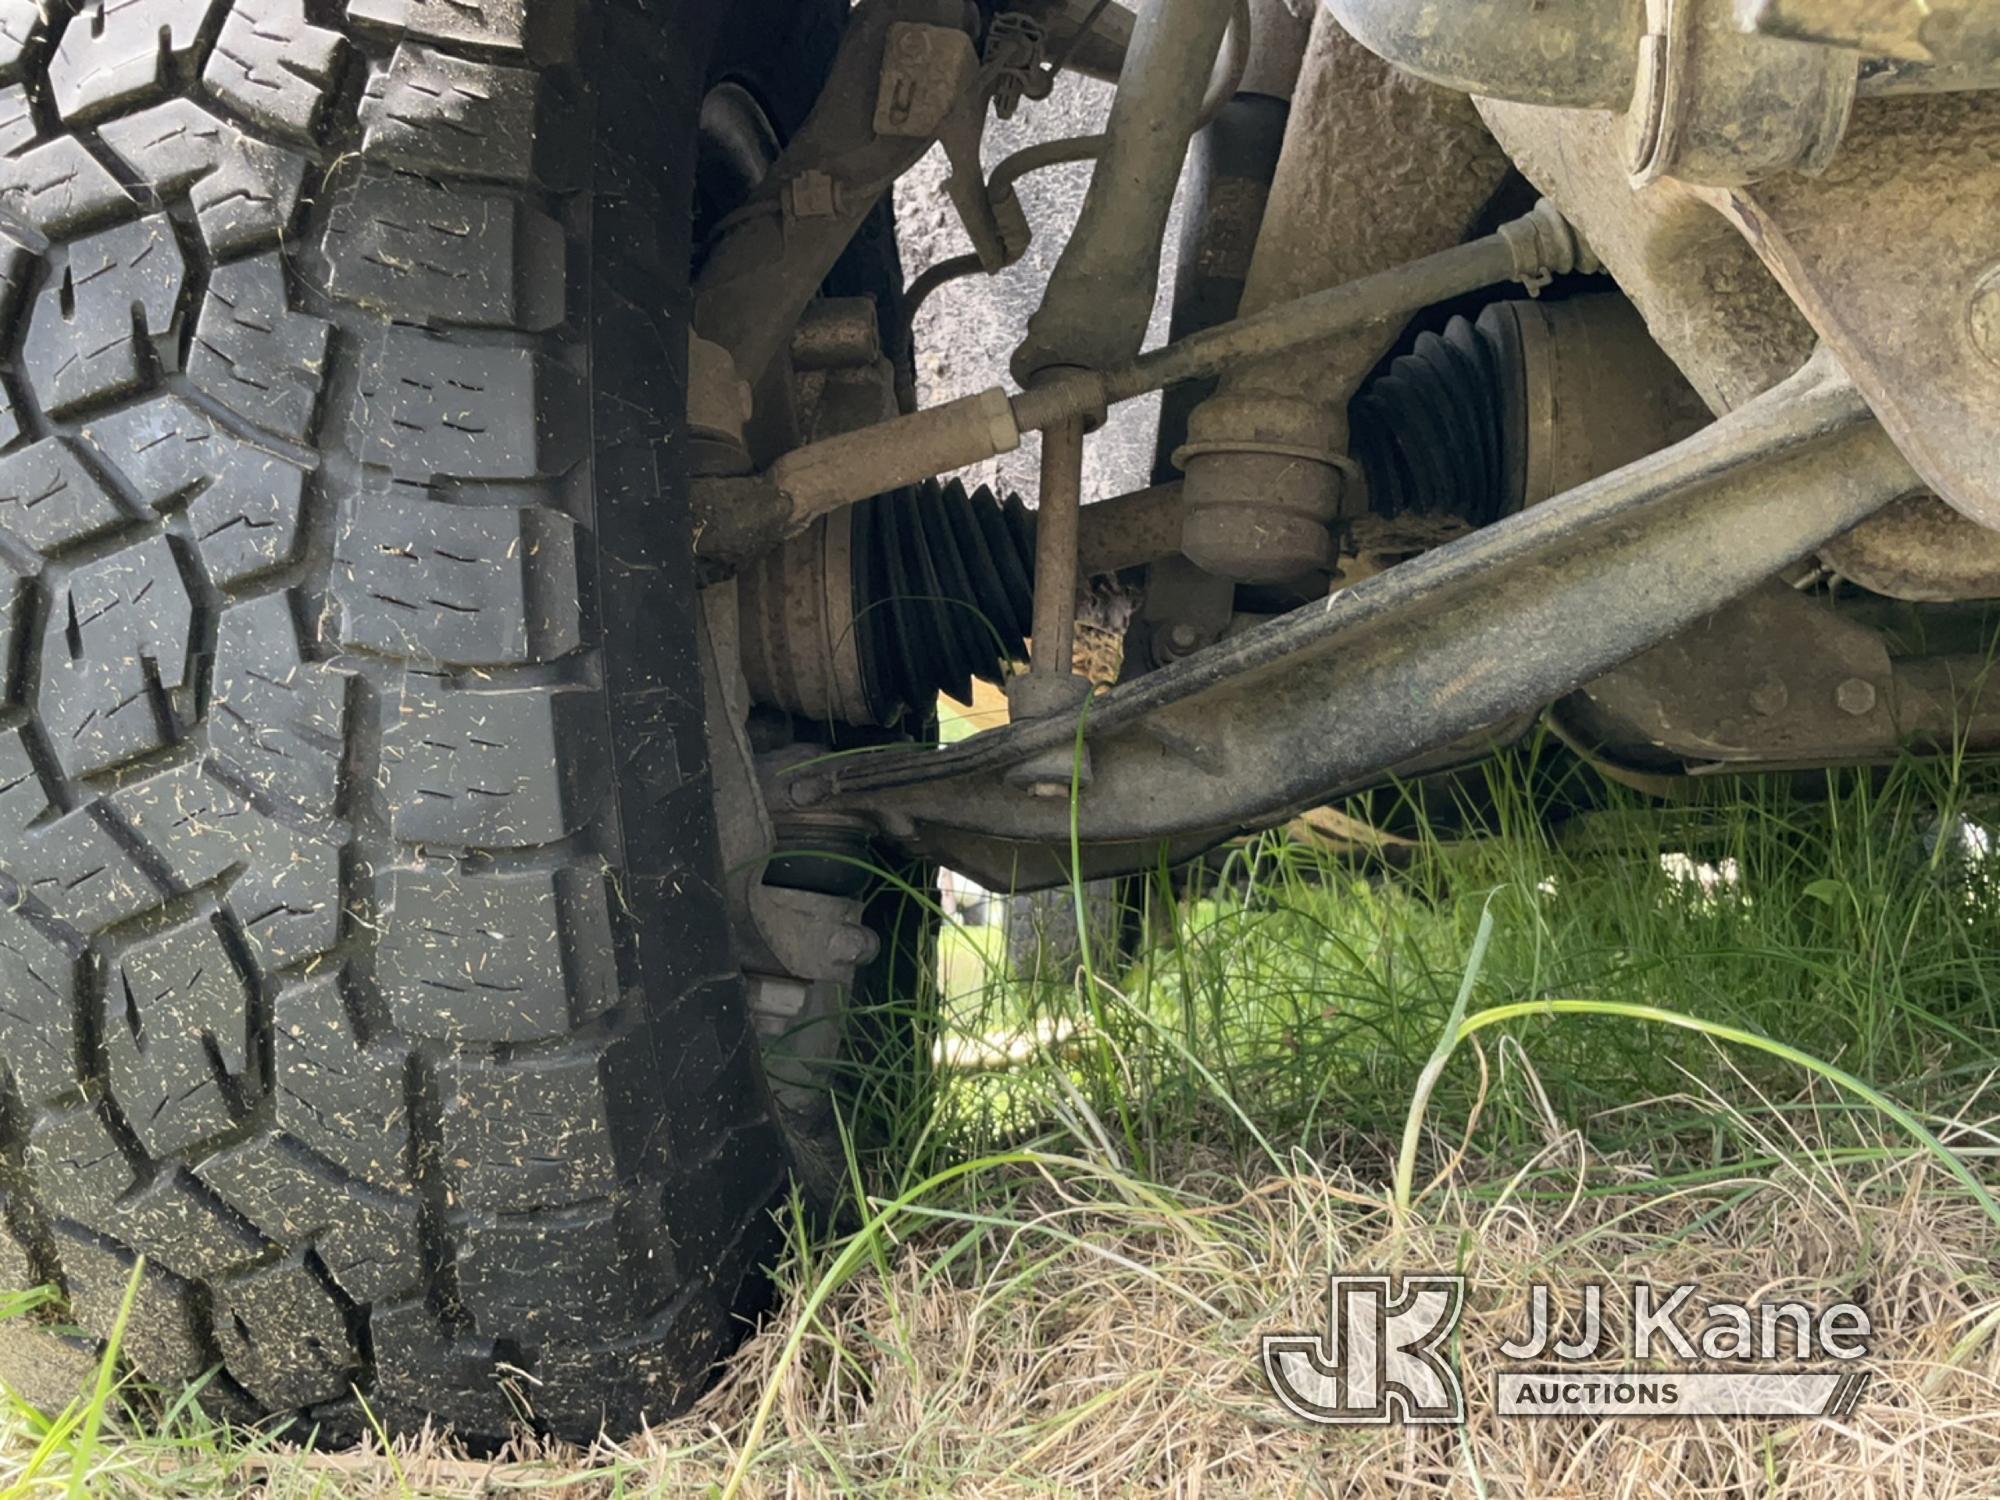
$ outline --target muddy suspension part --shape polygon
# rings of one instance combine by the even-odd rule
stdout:
[[[885,492],[979,463],[1018,448],[1022,435],[1080,418],[1093,422],[1107,407],[1269,356],[1300,350],[1507,280],[1538,284],[1552,275],[1596,268],[1594,256],[1546,201],[1485,237],[1189,335],[1105,369],[1062,369],[1017,395],[994,389],[795,448],[760,475],[710,479],[695,486],[698,551],[725,564],[758,554],[777,540],[803,530],[817,517]]]
[[[884,727],[923,713],[939,693],[970,702],[973,679],[1035,693],[1011,667],[1028,659],[1027,641],[1068,638],[1033,620],[1037,580],[1092,578],[1143,565],[1154,579],[1192,568],[1181,555],[1182,486],[1172,482],[1083,505],[1076,516],[1075,564],[1038,562],[1043,521],[1068,511],[1052,478],[1040,509],[953,481],[908,487],[835,511],[738,572],[743,661],[754,699],[808,719]],[[1427,334],[1365,387],[1350,405],[1351,446],[1368,512],[1347,522],[1358,555],[1341,561],[1347,584],[1682,439],[1707,421],[1706,409],[1622,298],[1602,293],[1555,302],[1509,299]],[[1184,644],[1167,637],[1140,647],[1144,670],[1182,658],[1216,639],[1220,629]],[[1070,746],[1048,773],[1067,790],[1072,774]],[[1073,712],[1081,690],[1072,686],[1060,705]],[[1064,666],[1064,657],[1042,657],[1043,672]]]
[[[1836,362],[1823,354],[1792,379],[1687,438],[1303,609],[1275,618],[1097,698],[1084,725],[1095,775],[1075,809],[1090,876],[1143,867],[1367,783],[1386,769],[1564,694],[1727,602],[1920,483]],[[1074,739],[1074,725],[1039,722],[1011,726],[939,752],[886,754],[804,771],[772,789],[793,805],[861,811],[914,849],[948,849],[968,874],[1060,879],[1069,849],[1069,808],[1021,798],[1006,782],[1010,768]]]

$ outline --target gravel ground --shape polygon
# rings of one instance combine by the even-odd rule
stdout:
[[[915,327],[919,401],[927,406],[999,384],[1012,385],[1007,366],[1080,212],[1092,171],[1088,162],[1045,169],[1022,180],[1017,190],[1035,233],[1024,259],[995,278],[972,276],[949,284],[926,301]],[[1063,75],[1047,101],[1024,102],[1012,121],[989,120],[983,154],[989,171],[1009,154],[1031,143],[1101,131],[1114,92],[1110,85],[1075,75]],[[947,167],[941,149],[934,149],[895,189],[900,241],[906,271],[912,278],[934,262],[969,250],[970,244],[944,189]],[[1159,397],[1154,396],[1114,409],[1107,423],[1086,445],[1085,501],[1144,486],[1151,476]],[[1030,434],[1017,451],[962,472],[966,481],[1014,490],[1034,504],[1040,439]],[[1178,198],[1166,237],[1160,286],[1147,344],[1165,340],[1181,218]]]

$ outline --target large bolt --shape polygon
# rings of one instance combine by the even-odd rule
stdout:
[[[1874,686],[1865,680],[1857,677],[1852,677],[1842,681],[1836,689],[1836,702],[1842,711],[1853,716],[1862,716],[1872,711],[1876,703],[1877,695]]]
[[[1750,700],[1752,706],[1760,715],[1771,716],[1781,713],[1788,705],[1788,690],[1783,681],[1775,677],[1768,677],[1751,692]]]
[[[2000,365],[2000,265],[1987,271],[1975,286],[1968,304],[1967,317],[1969,333],[1976,349],[1991,362]]]

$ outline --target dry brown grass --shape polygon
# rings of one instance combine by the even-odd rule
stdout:
[[[850,1493],[1269,1495],[1991,1496],[2000,1493],[2000,1346],[1992,1221],[1933,1165],[1888,1142],[1875,1158],[1823,1166],[1797,1137],[1770,1141],[1788,1166],[1675,1191],[1638,1164],[1595,1157],[1572,1135],[1552,1137],[1541,1162],[1563,1170],[1532,1198],[1467,1168],[1432,1193],[1410,1227],[1392,1226],[1376,1182],[1298,1157],[1283,1171],[1197,1155],[1183,1162],[1170,1187],[1145,1187],[1105,1164],[1060,1157],[1008,1168],[972,1201],[902,1220],[900,1239],[832,1296],[789,1369],[780,1356],[792,1325],[776,1319],[746,1344],[716,1388],[689,1419],[590,1454],[524,1445],[495,1462],[464,1460],[444,1442],[408,1444],[391,1464],[379,1454],[271,1455],[233,1471],[284,1495],[695,1494],[729,1479],[757,1400],[778,1380],[773,1418],[746,1470],[745,1495],[810,1496]],[[1845,1421],[1495,1419],[1487,1397],[1501,1342],[1525,1327],[1525,1284],[1542,1278],[1559,1290],[1636,1279],[1697,1283],[1704,1299],[1860,1301],[1874,1320],[1873,1380],[1859,1409]],[[1322,1324],[1326,1271],[1459,1268],[1476,1287],[1459,1354],[1472,1412],[1466,1429],[1321,1429],[1300,1424],[1280,1410],[1257,1370],[1258,1334]],[[197,1461],[183,1493],[229,1484]]]

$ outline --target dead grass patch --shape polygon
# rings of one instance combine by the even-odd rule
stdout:
[[[588,1453],[527,1441],[494,1460],[469,1460],[444,1438],[327,1456],[208,1448],[119,1446],[93,1492],[224,1493],[251,1484],[272,1494],[457,1496],[548,1493],[574,1497],[696,1494],[728,1482],[758,1399],[779,1380],[771,1422],[745,1468],[743,1494],[792,1497],[856,1493],[1263,1495],[1788,1496],[1990,1496],[2000,1491],[2000,1348],[1992,1221],[1930,1161],[1889,1140],[1830,1149],[1793,1131],[1777,1164],[1673,1187],[1640,1162],[1594,1156],[1577,1135],[1553,1135],[1533,1172],[1493,1176],[1468,1167],[1431,1192],[1408,1227],[1393,1225],[1378,1181],[1295,1154],[1283,1169],[1190,1152],[1163,1184],[1141,1184],[1109,1160],[1051,1155],[1008,1167],[970,1191],[905,1215],[894,1244],[831,1295],[789,1368],[779,1358],[793,1325],[782,1316],[755,1334],[690,1418]],[[1589,1281],[1698,1285],[1697,1300],[1858,1300],[1875,1325],[1868,1394],[1846,1421],[1498,1419],[1489,1396],[1502,1342],[1525,1329],[1528,1283],[1542,1279],[1569,1305]],[[1464,1269],[1475,1286],[1458,1351],[1471,1412],[1464,1429],[1326,1429],[1301,1424],[1277,1406],[1257,1366],[1260,1333],[1321,1326],[1327,1270]]]

